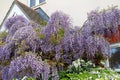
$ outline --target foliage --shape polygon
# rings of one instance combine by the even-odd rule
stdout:
[[[112,80],[110,79],[115,80],[119,80],[120,79],[120,75],[113,71],[111,71],[104,69],[106,70],[102,69],[101,68],[100,72],[98,72],[99,70],[99,68],[97,72],[96,70],[96,72],[92,74],[88,72],[85,71],[85,72],[79,74],[73,73],[75,74],[67,74],[67,76],[68,76],[70,80]],[[104,72],[101,72],[102,71]]]
[[[37,80],[34,78],[25,76],[20,80]],[[14,80],[19,80],[17,79],[11,79]]]
[[[6,38],[7,34],[7,32],[0,32],[0,40],[4,40]]]
[[[5,45],[5,40],[8,34],[8,33],[4,31],[5,32],[0,32],[0,47],[4,45]]]
[[[92,68],[96,67],[95,66],[91,61],[85,62],[84,60],[80,59],[79,59],[75,61],[74,60],[73,64],[68,67],[67,72],[68,73],[78,73],[79,74],[81,72],[88,71],[88,73],[91,69]]]
[[[89,60],[86,64],[84,60],[77,60],[77,62],[76,62],[72,65],[69,67],[67,71],[63,71],[59,73],[60,77],[60,80],[112,80],[110,79],[115,80],[119,80],[120,78],[120,74],[119,74],[116,72],[108,68],[95,67]]]
[[[48,25],[46,24],[48,23],[44,20],[40,20],[42,21],[40,23],[44,26]]]

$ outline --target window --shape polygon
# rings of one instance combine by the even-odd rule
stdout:
[[[45,2],[45,0],[39,0],[39,3]]]
[[[116,43],[118,44],[113,44],[111,47],[110,56],[109,63],[111,68],[116,69],[120,69],[120,43]]]
[[[36,2],[36,0],[30,0],[30,7],[31,7],[35,6]]]
[[[44,20],[48,21],[49,17],[48,16],[41,8],[37,8],[36,10],[39,14]]]
[[[40,4],[41,3],[45,2],[45,0],[29,0],[29,3],[30,7],[36,6]]]

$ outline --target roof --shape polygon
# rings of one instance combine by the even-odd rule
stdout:
[[[24,10],[24,11],[28,16],[31,20],[39,24],[40,24],[44,23],[41,21],[46,21],[41,17],[42,16],[38,14],[40,13],[36,13],[38,12],[33,9],[25,5],[17,0],[13,1],[16,2],[20,7],[20,8]]]
[[[43,22],[47,22],[41,17],[43,15],[41,15],[35,10],[29,7],[22,3],[17,0],[14,0],[14,1],[11,6],[6,15],[2,23],[0,24],[2,25],[9,14],[11,10],[12,9],[14,4],[17,4],[19,7],[31,21],[33,21],[38,24],[43,25]]]

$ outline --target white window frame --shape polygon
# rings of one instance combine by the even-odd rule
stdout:
[[[40,5],[39,0],[36,0],[36,2],[35,6],[39,5],[39,3]]]
[[[35,0],[35,6],[31,6],[34,7],[38,5],[42,4],[46,2],[46,0],[43,2],[39,3],[39,0]],[[28,4],[30,8],[30,0],[28,0]]]

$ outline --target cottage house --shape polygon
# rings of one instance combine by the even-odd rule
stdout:
[[[5,31],[6,30],[5,25],[6,20],[11,17],[14,16],[19,15],[23,16],[29,21],[33,21],[39,24],[41,24],[45,21],[48,21],[49,18],[47,14],[39,7],[35,9],[33,9],[20,2],[21,1],[14,0],[14,1],[11,6],[4,19],[1,24],[0,31]],[[32,3],[31,6],[33,5]],[[33,1],[35,0],[31,0]]]

